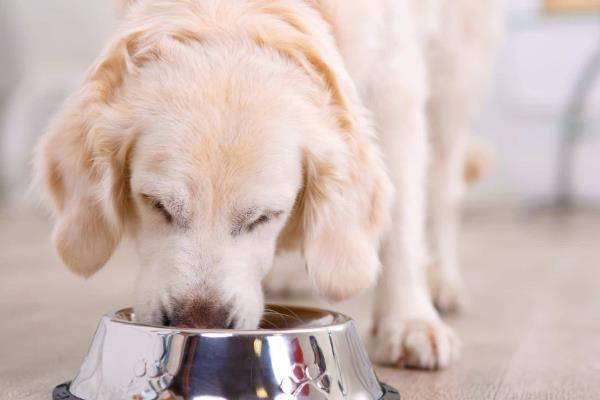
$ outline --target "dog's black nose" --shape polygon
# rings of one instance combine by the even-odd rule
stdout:
[[[231,315],[231,307],[226,305],[221,305],[213,301],[209,301],[200,299],[180,301],[171,305],[171,310],[164,315],[163,320],[164,325],[175,327],[199,329],[230,329],[236,325]]]

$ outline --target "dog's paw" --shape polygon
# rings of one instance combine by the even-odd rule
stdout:
[[[370,355],[374,361],[386,365],[392,365],[403,368],[408,367],[434,370],[446,367],[459,356],[461,344],[459,340],[453,332],[438,316],[428,319],[420,320],[387,318],[381,321],[375,327],[369,343]]]
[[[460,312],[465,308],[466,304],[465,291],[461,282],[452,282],[448,280],[442,280],[435,285],[432,289],[432,301],[439,312],[444,315]]]
[[[454,272],[451,277],[443,273],[440,267],[436,264],[427,266],[428,285],[430,293],[431,299],[436,308],[441,314],[446,315],[462,311],[466,305],[466,299],[464,286],[460,275],[457,271],[457,267],[451,268]]]

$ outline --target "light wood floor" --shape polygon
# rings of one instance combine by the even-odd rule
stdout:
[[[465,314],[448,319],[464,341],[463,355],[460,361],[445,371],[429,372],[376,368],[382,380],[399,388],[405,399],[600,399],[600,215],[581,214],[565,219],[549,216],[523,217],[500,211],[469,216],[465,224],[462,256],[471,305]],[[131,247],[125,246],[118,252],[107,267],[91,280],[81,281],[61,267],[48,242],[50,226],[40,215],[4,209],[0,211],[0,351],[0,399],[48,399],[52,386],[73,377],[92,337],[99,315],[108,310],[127,305],[137,266]],[[369,327],[369,296],[338,306],[357,319],[362,329]]]

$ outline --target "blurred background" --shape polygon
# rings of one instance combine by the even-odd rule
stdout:
[[[493,148],[496,155],[496,164],[491,174],[470,196],[469,203],[480,206],[513,204],[519,206],[546,204],[557,200],[559,169],[570,169],[572,178],[569,191],[578,204],[592,205],[600,203],[600,82],[597,73],[600,55],[600,19],[595,12],[585,12],[586,7],[593,7],[595,0],[510,0],[507,9],[507,33],[499,52],[493,78],[474,131]],[[41,2],[34,0],[0,0],[0,136],[0,197],[22,203],[28,180],[31,149],[51,115],[69,91],[76,86],[109,37],[112,26],[112,2],[108,0],[54,0]],[[561,163],[565,146],[573,147],[568,163]]]
[[[402,392],[433,398],[453,398],[457,386],[467,385],[473,398],[514,398],[517,390],[539,395],[564,390],[565,381],[574,389],[570,398],[591,398],[600,392],[600,299],[597,294],[600,281],[600,25],[600,0],[507,0],[506,31],[473,133],[493,151],[495,162],[488,175],[468,192],[461,255],[471,305],[462,317],[449,319],[466,344],[462,363],[447,372],[413,379],[417,371],[402,371],[399,384]],[[100,313],[129,303],[137,262],[130,245],[123,246],[105,269],[88,282],[77,278],[61,266],[49,241],[51,225],[45,213],[38,209],[35,191],[28,191],[32,148],[63,99],[76,87],[110,35],[114,21],[111,0],[0,0],[0,319],[12,319],[0,329],[0,387],[8,398],[46,398],[50,387],[73,376],[86,349]],[[367,327],[369,310],[360,302],[343,306]],[[397,382],[396,371],[379,369],[380,376]],[[25,350],[11,343],[26,343]]]

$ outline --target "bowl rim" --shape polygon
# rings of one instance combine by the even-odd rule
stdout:
[[[342,313],[332,310],[314,307],[292,305],[273,303],[266,303],[265,308],[270,306],[283,307],[288,309],[316,313],[321,313],[324,317],[329,315],[333,317],[333,323],[320,326],[312,326],[275,329],[253,329],[247,330],[241,329],[237,330],[227,329],[206,329],[190,328],[170,327],[143,323],[139,323],[123,318],[118,314],[125,314],[133,315],[134,311],[133,307],[126,307],[113,312],[107,313],[104,317],[109,319],[113,323],[120,324],[167,334],[177,334],[210,337],[258,336],[273,336],[285,334],[299,334],[314,333],[326,331],[346,329],[348,324],[353,324],[353,319]]]

